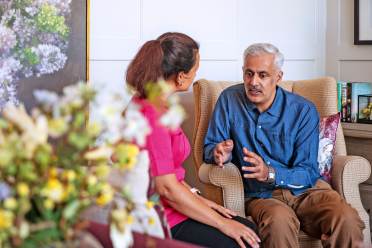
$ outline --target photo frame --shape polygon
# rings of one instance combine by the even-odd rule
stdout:
[[[24,13],[24,16],[19,17],[20,22],[7,21],[2,20],[7,26],[1,28],[8,32],[8,37],[13,37],[15,45],[4,52],[0,56],[0,64],[9,61],[13,61],[13,67],[5,68],[2,75],[4,75],[4,71],[9,73],[6,77],[0,78],[0,89],[1,97],[0,102],[1,108],[8,103],[23,104],[27,110],[31,110],[36,104],[36,100],[33,94],[34,90],[39,89],[43,89],[60,93],[65,86],[81,81],[88,81],[89,73],[89,10],[90,4],[89,0],[71,0],[73,1],[60,0],[52,2],[40,0],[40,1],[21,2],[22,6],[15,0],[10,1],[0,2],[0,11],[5,19],[18,18],[18,16],[11,16],[15,8],[21,9],[19,13]],[[31,21],[22,23],[27,17]],[[34,26],[27,26],[27,23],[33,23]]]
[[[354,0],[354,44],[357,45],[372,45],[372,0]]]

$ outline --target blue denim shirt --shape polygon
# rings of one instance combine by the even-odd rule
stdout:
[[[260,113],[254,104],[250,102],[246,96],[243,83],[226,88],[221,94],[216,104],[204,142],[204,162],[209,163],[214,163],[213,151],[216,144],[231,138],[234,142],[231,160],[242,172],[241,166],[250,166],[249,162],[244,162],[242,148],[245,147],[262,157],[263,161],[274,168],[276,173],[275,184],[270,184],[252,179],[243,178],[245,197],[271,198],[273,190],[277,187],[290,189],[293,194],[298,195],[314,185],[320,177],[317,160],[319,140],[319,116],[314,104],[300,96],[289,92],[277,87],[274,101],[270,108],[264,112]]]

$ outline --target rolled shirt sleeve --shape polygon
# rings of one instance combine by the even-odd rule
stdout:
[[[293,157],[288,166],[276,166],[275,169],[276,175],[275,184],[285,189],[286,187],[294,189],[308,188],[314,185],[319,177],[319,172],[317,160],[319,141],[319,116],[315,107],[311,105],[308,110],[303,113],[302,121],[295,139]]]

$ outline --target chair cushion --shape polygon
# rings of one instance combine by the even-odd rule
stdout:
[[[321,176],[328,182],[331,183],[331,170],[335,148],[337,129],[340,119],[340,114],[339,113],[321,118],[319,126],[319,142],[318,159],[318,163]]]

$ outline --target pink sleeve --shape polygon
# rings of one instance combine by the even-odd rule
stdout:
[[[151,134],[147,138],[147,147],[150,157],[150,168],[151,176],[158,176],[168,174],[176,173],[175,168],[173,157],[171,138],[170,134],[167,128],[164,127],[159,124],[158,121],[157,115],[155,111],[147,111],[144,113],[147,117],[149,122],[152,129]]]

